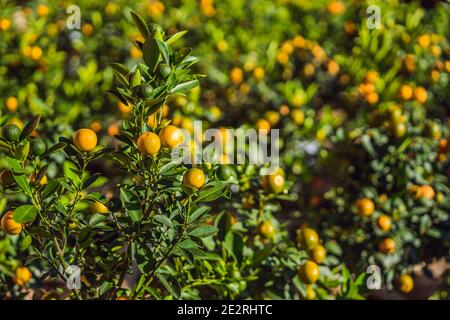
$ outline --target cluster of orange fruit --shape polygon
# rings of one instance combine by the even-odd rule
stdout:
[[[364,217],[368,217],[372,216],[375,211],[375,204],[372,199],[366,198],[361,198],[356,201],[355,205],[359,215]],[[396,244],[395,240],[389,237],[384,237],[378,244],[378,250],[385,254],[393,254],[396,249]],[[404,293],[408,293],[413,290],[414,282],[410,275],[405,274],[400,276],[397,280],[398,287],[400,291]],[[385,214],[380,214],[377,219],[376,224],[379,229],[384,232],[388,232],[392,226],[392,218]],[[417,187],[416,196],[418,199],[425,197],[430,199],[434,197],[435,192],[431,186],[426,185],[424,186]]]
[[[298,275],[300,280],[307,285],[306,294],[306,299],[316,299],[316,294],[312,285],[317,282],[320,276],[320,272],[319,265],[325,260],[326,256],[326,251],[325,247],[320,244],[320,239],[317,233],[314,229],[308,228],[307,227],[299,230],[297,236],[297,241],[302,249],[307,250],[310,259],[305,262],[298,270]]]

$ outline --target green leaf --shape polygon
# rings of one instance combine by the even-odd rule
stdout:
[[[189,223],[195,222],[197,220],[205,214],[210,210],[210,207],[200,207],[190,214],[189,219]]]
[[[124,207],[126,212],[133,222],[137,222],[141,220],[142,214],[139,198],[132,192],[131,191],[121,187],[120,192],[120,198]]]
[[[131,87],[135,87],[140,85],[141,83],[141,72],[139,68],[137,68],[133,75],[131,79]]]
[[[103,214],[95,213],[97,214],[92,215],[89,221],[89,226],[92,227],[93,227],[106,220],[107,218],[107,216]]]
[[[165,42],[157,40],[156,41],[158,46],[161,53],[166,64],[170,66],[170,49]]]
[[[34,117],[31,121],[27,123],[22,131],[20,136],[19,141],[20,142],[27,138],[29,136],[35,131],[39,124],[41,116],[36,116],[38,117]]]
[[[236,259],[239,263],[242,261],[243,255],[243,247],[244,245],[242,237],[239,234],[232,231],[229,231],[226,236],[225,239],[224,243],[224,247],[228,252],[228,253]]]
[[[154,218],[154,220],[169,227],[172,227],[172,223],[170,219],[167,216],[163,215],[156,215],[152,218]]]
[[[129,72],[128,68],[124,65],[119,63],[110,63],[109,65],[116,71],[121,74],[126,78]]]
[[[147,24],[142,17],[135,12],[134,11],[130,11],[131,16],[133,20],[133,21],[140,32],[143,36],[145,38],[149,36],[150,35],[150,31]]]
[[[60,142],[54,145],[45,152],[44,155],[41,156],[42,160],[45,157],[47,157],[63,149],[67,146],[67,144],[63,142]]]
[[[26,236],[21,239],[20,244],[20,248],[22,251],[26,249],[31,245],[32,241],[32,237],[28,234]]]
[[[27,178],[23,174],[19,175],[14,174],[14,178],[16,182],[19,186],[24,192],[24,193],[30,197],[32,197],[32,191]]]
[[[175,33],[165,42],[169,45],[171,45],[184,36],[187,32],[186,30]]]
[[[207,202],[216,200],[224,194],[224,189],[226,188],[226,184],[225,184],[221,182],[215,181],[203,187],[199,193],[197,200],[197,201],[202,202]]]
[[[177,169],[179,166],[181,162],[181,160],[174,160],[160,167],[159,174],[162,175],[168,175],[172,174],[174,170],[172,169]]]
[[[126,87],[130,86],[129,85],[129,83],[127,79],[127,78],[120,73],[116,71],[114,71],[114,73],[116,77],[116,78],[120,83]]]
[[[186,82],[176,85],[170,92],[170,93],[183,92],[189,91],[190,90],[194,88],[199,84],[198,80],[193,80],[191,81]]]
[[[174,298],[179,299],[181,295],[181,287],[177,279],[173,276],[169,274],[167,274],[157,273],[157,277]]]
[[[212,235],[216,233],[217,233],[218,229],[214,226],[208,225],[203,225],[196,227],[192,230],[189,233],[190,236],[192,236],[200,238],[204,238]]]
[[[180,49],[175,53],[175,64],[179,64],[180,63],[187,57],[192,53],[192,49],[187,47],[184,47]]]
[[[60,183],[56,180],[51,179],[46,185],[41,195],[42,199],[46,199],[50,196],[55,194],[57,191],[60,185]]]
[[[156,40],[149,36],[146,40],[143,47],[143,57],[146,64],[152,72],[154,72],[158,63],[160,55],[158,45]]]
[[[14,210],[14,215],[13,217],[16,222],[21,223],[25,223],[33,221],[36,218],[37,214],[37,209],[32,205],[22,205]]]
[[[18,174],[22,174],[26,172],[25,171],[22,166],[20,161],[14,158],[7,156],[6,159],[8,164],[14,173]]]
[[[86,189],[92,185],[101,175],[100,173],[96,173],[92,175],[83,183],[83,189]]]
[[[197,243],[189,239],[186,239],[179,243],[178,246],[183,249],[187,249],[198,248],[198,247]]]

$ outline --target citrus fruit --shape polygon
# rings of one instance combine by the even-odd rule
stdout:
[[[183,179],[183,184],[197,189],[202,187],[205,183],[205,176],[204,172],[200,169],[196,168],[191,168],[184,174]]]
[[[380,230],[385,231],[389,231],[391,227],[391,218],[388,216],[384,214],[380,216],[379,216],[377,220],[377,225]]]
[[[318,266],[315,262],[311,261],[306,261],[300,268],[298,271],[298,275],[301,281],[306,284],[312,284],[316,282],[319,278],[320,274],[320,271]]]
[[[162,144],[167,147],[170,148],[174,148],[183,142],[184,138],[183,134],[181,130],[175,126],[171,125],[168,125],[168,126],[162,129],[159,134],[160,139]]]
[[[138,137],[137,144],[139,150],[144,156],[147,155],[151,155],[151,156],[155,155],[159,152],[161,145],[161,141],[158,135],[152,132],[147,132]]]
[[[356,201],[356,206],[358,213],[362,216],[363,216],[367,217],[372,215],[375,209],[375,207],[374,203],[371,199],[367,198],[361,198]]]
[[[12,235],[16,235],[20,234],[23,228],[22,224],[16,222],[13,218],[14,212],[12,211],[8,211],[8,212],[4,214],[1,220],[1,227],[3,231],[7,234]]]
[[[414,282],[413,278],[409,275],[407,274],[403,274],[405,275],[401,275],[397,280],[397,286],[400,291],[404,293],[408,293],[412,291],[414,287]]]
[[[312,250],[318,246],[319,244],[319,237],[317,233],[314,229],[310,228],[303,228],[301,229],[300,229],[297,236],[297,240],[301,247],[307,250]]]
[[[94,150],[97,145],[97,137],[96,133],[92,130],[90,129],[84,128],[77,131],[76,131],[73,137],[73,141],[77,149],[82,152],[90,152],[90,151]]]
[[[311,259],[318,264],[322,263],[325,260],[326,256],[326,250],[322,245],[318,245],[313,249],[311,250],[310,255]]]
[[[15,274],[14,281],[17,285],[22,286],[24,285],[32,279],[32,274],[30,270],[26,267],[23,266],[16,269]]]
[[[394,240],[390,238],[383,238],[385,239],[381,240],[378,247],[380,252],[382,252],[386,254],[392,254],[395,252],[396,244]]]
[[[3,135],[3,137],[7,140],[11,142],[17,141],[19,139],[21,132],[21,131],[18,126],[17,126],[13,124],[9,124],[4,127],[2,131]]]
[[[34,139],[33,139],[31,143],[31,150],[34,155],[40,156],[44,154],[47,148],[46,144],[42,139],[38,138]]]
[[[259,227],[259,231],[260,235],[267,239],[271,239],[273,238],[275,233],[275,229],[273,225],[270,221],[264,221]]]
[[[96,201],[89,205],[89,211],[93,214],[98,213],[102,214],[106,214],[109,213],[109,210],[106,205],[99,201]]]

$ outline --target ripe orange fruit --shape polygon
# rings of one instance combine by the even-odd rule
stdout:
[[[326,7],[327,10],[330,14],[335,15],[341,15],[345,10],[345,4],[341,1],[331,1]]]
[[[13,218],[13,214],[15,213],[11,210],[4,214],[1,220],[1,227],[4,233],[7,234],[12,235],[16,235],[20,234],[23,229],[23,225],[19,223],[17,223]]]
[[[12,96],[11,96],[6,99],[6,109],[10,112],[15,112],[17,110],[18,106],[18,99],[16,97]]]
[[[5,31],[9,29],[11,24],[11,23],[9,19],[3,18],[4,19],[0,19],[0,30]]]
[[[256,67],[253,71],[253,75],[256,80],[260,80],[264,78],[265,74],[265,72],[263,68],[261,67]]]
[[[279,121],[280,120],[280,116],[278,112],[276,111],[270,110],[265,113],[265,117],[271,126],[272,126],[276,125]]]
[[[425,88],[421,87],[416,87],[414,90],[414,97],[419,103],[424,104],[427,100],[427,92]]]
[[[404,293],[408,293],[412,291],[414,287],[414,282],[413,278],[409,275],[407,274],[403,274],[405,275],[401,275],[397,280],[397,286],[400,291]]]
[[[118,297],[114,300],[131,300],[131,298],[127,296],[123,295]]]
[[[373,105],[377,103],[379,98],[378,93],[374,92],[369,93],[366,97],[366,101],[371,105]]]
[[[308,261],[302,265],[298,271],[298,275],[301,281],[306,284],[312,284],[316,282],[319,279],[320,275],[320,271],[318,266],[315,262],[311,261]]]
[[[163,145],[169,148],[174,148],[183,142],[184,138],[183,134],[181,130],[175,126],[171,125],[168,125],[168,126],[162,129],[159,134],[159,137]]]
[[[385,231],[389,231],[391,227],[391,219],[388,215],[382,214],[384,215],[379,216],[377,220],[377,225],[380,230]]]
[[[93,26],[91,24],[87,23],[83,24],[83,25],[81,29],[81,33],[82,31],[83,35],[88,36],[92,34],[93,30]]]
[[[434,189],[431,186],[427,185],[423,185],[425,186],[420,186],[417,188],[416,195],[416,199],[426,198],[431,200],[432,199],[435,197],[435,193]]]
[[[368,83],[374,84],[377,80],[379,76],[377,71],[371,70],[367,72],[365,76],[364,81]]]
[[[233,84],[237,85],[241,83],[243,79],[243,73],[242,69],[238,68],[239,67],[234,67],[230,72],[230,79]]]
[[[411,86],[407,85],[402,85],[399,90],[399,93],[400,97],[404,100],[408,100],[412,98],[413,94],[413,90]]]
[[[259,231],[260,235],[267,239],[271,239],[274,237],[275,233],[275,229],[273,225],[270,221],[264,221],[259,227]]]
[[[289,55],[293,53],[294,47],[291,41],[285,41],[281,46],[281,52],[283,52]]]
[[[73,141],[76,147],[79,151],[85,152],[89,152],[93,150],[94,150],[97,145],[97,137],[96,133],[92,130],[90,129],[84,128],[77,131],[76,131],[73,137]]]
[[[93,121],[90,126],[90,130],[91,129],[95,132],[97,133],[101,131],[102,127],[101,123],[98,121]]]
[[[330,60],[327,64],[327,72],[332,76],[336,76],[338,73],[340,69],[340,67],[338,63],[333,60]]]
[[[112,123],[108,126],[107,130],[107,134],[112,137],[119,134],[120,133],[120,129],[118,124],[116,123]]]
[[[156,115],[155,113],[150,116],[149,116],[148,120],[148,124],[150,128],[156,128],[158,125],[158,118],[157,120]],[[174,123],[174,121],[171,122]]]
[[[99,201],[94,201],[89,207],[89,211],[93,214],[97,213],[104,214],[108,214],[109,212],[109,210],[106,205]]]
[[[279,52],[277,56],[277,61],[281,64],[287,64],[289,61],[289,55],[284,52]]]
[[[46,5],[42,4],[38,5],[36,9],[36,14],[37,12],[38,16],[43,17],[48,15],[49,13],[49,9]]]
[[[303,111],[296,109],[291,112],[291,116],[294,123],[299,126],[303,124],[305,119],[305,115]]]
[[[372,215],[375,209],[375,207],[374,203],[371,199],[367,198],[361,198],[356,201],[356,207],[358,211],[359,215],[367,217]]]
[[[262,186],[266,193],[275,193],[275,194],[279,193],[283,191],[285,186],[285,177],[284,172],[280,167],[275,173],[268,175],[266,175],[262,177]]]
[[[303,248],[307,250],[312,250],[318,246],[319,244],[319,237],[317,233],[314,229],[310,228],[304,228],[300,229],[297,235],[297,241],[300,245]]]
[[[308,285],[306,289],[306,294],[305,298],[308,300],[315,300],[317,295],[316,296],[316,292],[314,290],[312,285]]]
[[[403,64],[405,68],[409,73],[413,73],[415,71],[416,67],[415,62],[416,64],[416,59],[414,55],[410,54],[409,54],[405,56],[403,60]]]
[[[390,238],[385,238],[381,241],[380,242],[378,248],[380,252],[382,252],[386,254],[392,254],[395,252],[396,244],[394,240]]]
[[[123,103],[120,101],[118,101],[117,106],[120,112],[124,114],[127,114],[131,112],[132,110],[132,105],[131,107],[128,103],[127,105]]]
[[[326,250],[322,245],[318,245],[313,249],[311,250],[310,255],[311,259],[316,263],[319,264],[323,262],[325,260],[326,256]]]
[[[153,156],[157,154],[159,152],[161,145],[161,141],[158,135],[152,132],[147,132],[138,137],[137,144],[139,150],[144,156],[149,155]]]
[[[32,274],[30,270],[27,267],[23,266],[22,267],[18,267],[15,272],[15,276],[13,279],[13,280],[17,285],[21,286],[25,285],[25,283],[29,282],[32,278]]]
[[[30,55],[33,60],[39,60],[42,56],[43,53],[41,48],[39,47],[34,46],[31,48]]]
[[[420,47],[425,48],[426,48],[430,45],[431,39],[430,35],[424,34],[417,37],[417,41]]]
[[[259,119],[256,124],[256,129],[261,131],[266,134],[269,132],[271,128],[271,124],[265,119]]]
[[[196,168],[191,168],[184,174],[183,179],[183,184],[197,189],[202,187],[205,183],[205,176],[204,172],[200,169]]]

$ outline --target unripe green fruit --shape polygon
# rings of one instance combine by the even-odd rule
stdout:
[[[148,98],[151,97],[152,93],[153,93],[153,89],[152,85],[148,84],[143,84],[141,87],[141,93],[144,98]]]
[[[46,144],[42,139],[38,138],[36,139],[34,139],[31,143],[31,150],[34,155],[40,156],[44,154],[45,153],[47,148]]]
[[[21,132],[20,128],[17,126],[13,124],[12,124],[5,126],[2,131],[3,137],[7,140],[11,142],[17,141],[19,139]]]
[[[167,65],[162,65],[160,68],[160,74],[163,78],[167,78],[170,74],[171,72],[171,68]]]

